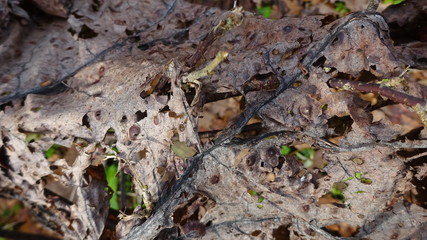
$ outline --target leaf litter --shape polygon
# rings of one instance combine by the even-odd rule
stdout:
[[[23,55],[10,57],[8,64],[2,66],[2,92],[4,105],[0,114],[2,158],[1,187],[3,195],[23,199],[49,228],[71,239],[98,239],[105,230],[109,204],[105,178],[99,173],[107,154],[114,154],[121,170],[131,172],[142,205],[121,220],[117,226],[117,236],[129,239],[157,239],[167,236],[203,238],[250,238],[256,236],[276,239],[284,234],[291,238],[332,239],[336,236],[350,236],[370,238],[423,238],[425,203],[407,200],[406,194],[418,188],[416,180],[425,179],[423,160],[426,143],[425,127],[418,122],[407,125],[395,117],[395,110],[386,111],[394,105],[381,95],[377,104],[361,99],[359,95],[345,89],[334,89],[328,85],[331,79],[339,78],[363,83],[397,76],[415,61],[393,44],[386,21],[378,14],[371,12],[357,12],[332,21],[326,16],[315,16],[269,20],[244,11],[241,25],[228,29],[205,49],[196,50],[217,23],[230,15],[219,10],[177,1],[130,5],[120,3],[100,6],[96,11],[85,2],[75,1],[74,9],[67,19],[44,23],[44,28],[34,28],[20,46]],[[200,110],[206,100],[222,94],[239,95],[241,110],[229,113],[233,117],[210,142],[201,141],[198,134]],[[197,79],[202,82],[201,89],[186,88],[181,81],[184,75],[201,69],[212,61],[219,51],[227,51],[228,57],[204,77]],[[54,143],[75,151],[72,155],[49,161],[44,154]],[[296,154],[281,154],[282,145],[299,150],[312,149],[314,165],[309,166]],[[253,136],[238,135],[252,117],[262,119],[262,125]],[[426,96],[417,82],[408,77],[408,86],[397,89],[418,98]],[[45,193],[52,188],[51,181],[70,189],[69,194],[61,199]],[[343,197],[338,201],[324,199],[325,195],[337,189],[336,183],[345,183],[346,188],[338,188]],[[330,127],[333,118],[347,126],[342,132]],[[196,53],[197,57],[193,67],[182,64]],[[198,90],[201,97],[195,106],[190,105]],[[2,51],[14,49],[9,38]],[[419,157],[411,154],[412,149],[420,149]],[[25,95],[26,99],[9,101]],[[143,19],[137,18],[142,12],[146,13]],[[376,111],[385,111],[381,118]],[[16,33],[15,37],[22,38],[22,33]]]

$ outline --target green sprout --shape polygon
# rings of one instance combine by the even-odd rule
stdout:
[[[25,139],[26,143],[30,143],[35,141],[43,136],[42,134],[38,133],[27,133]]]
[[[257,7],[257,9],[258,13],[264,17],[265,18],[270,18],[272,14],[272,6],[266,5],[268,6],[263,6]]]
[[[1,212],[0,217],[0,230],[9,231],[13,231],[18,229],[20,225],[21,225],[19,220],[16,220],[16,216],[19,216],[21,211],[23,207],[21,203],[19,202],[13,205],[6,208]],[[8,238],[4,238],[0,237],[0,240],[5,240]]]
[[[356,179],[360,180],[362,175],[362,173],[360,172],[355,172],[355,175]]]
[[[365,191],[357,191],[353,193],[359,194],[362,193],[365,193]]]
[[[338,1],[336,2],[335,3],[335,11],[342,14],[345,14],[350,12],[350,9],[346,6],[345,2]]]
[[[41,110],[41,108],[39,107],[36,107],[29,109],[34,112],[37,112]]]
[[[254,190],[250,189],[249,191],[248,189],[248,193],[252,196],[258,196],[257,201],[258,205],[257,203],[257,208],[261,209],[262,207],[263,209],[263,204],[261,204],[265,199],[262,195],[261,197],[262,193],[263,192],[257,192]]]
[[[360,182],[365,184],[369,184],[368,185],[372,183],[372,180],[368,178],[363,178],[359,180],[361,181]]]
[[[281,155],[285,156],[290,154],[292,151],[292,149],[290,147],[286,146],[282,146],[281,149]]]
[[[132,180],[132,176],[123,172],[118,170],[118,162],[123,161],[127,164],[129,164],[126,159],[121,158],[117,156],[118,151],[112,147],[114,153],[106,154],[106,157],[103,159],[107,162],[104,167],[105,174],[108,187],[104,190],[111,195],[110,204],[111,209],[119,210],[119,195],[122,194],[127,197],[126,202],[121,203],[123,206],[125,203],[128,209],[131,203],[133,209],[139,205],[138,201],[138,197],[133,190],[134,186]],[[124,185],[123,191],[119,190],[119,183]],[[127,199],[132,200],[128,202]],[[140,204],[144,207],[145,205]],[[143,197],[144,199],[144,192]]]
[[[118,188],[119,178],[117,175],[118,166],[117,162],[116,162],[106,166],[105,170],[106,178],[108,185],[108,186],[113,192],[112,196],[110,200],[110,208],[112,209],[119,210],[118,193]]]
[[[342,181],[344,182],[352,180],[352,179],[355,177],[351,176],[349,177]]]
[[[57,144],[53,144],[49,149],[45,151],[45,155],[46,159],[47,159],[60,152],[60,151],[62,147],[62,146]]]
[[[306,168],[308,168],[312,166],[313,164],[313,162],[315,151],[313,148],[306,148],[301,150],[297,152],[296,151],[296,156],[303,161],[305,169]]]
[[[292,152],[292,148],[287,146],[282,146],[281,149],[281,155],[286,156],[286,155],[295,154],[301,161],[302,159],[305,168],[309,168],[309,167],[313,166],[314,162],[313,161],[315,153],[315,149],[311,148],[307,148]]]
[[[405,1],[406,0],[384,0],[384,1],[385,4],[389,4],[396,5],[401,3]]]
[[[14,204],[13,207],[9,208],[6,208],[1,214],[1,218],[11,218],[13,215],[17,214],[22,207],[20,203],[16,203],[18,204]]]
[[[334,198],[341,201],[342,202],[344,202],[345,198],[343,194],[343,189],[344,191],[347,187],[347,184],[343,182],[337,182],[335,183],[334,183],[330,191],[333,197]]]
[[[256,191],[252,190],[248,190],[248,193],[252,196],[256,196],[258,193]]]
[[[355,175],[356,179],[358,179],[361,183],[365,184],[369,184],[368,185],[372,183],[372,180],[368,178],[362,177],[363,173],[359,172],[356,172]]]
[[[119,151],[117,147],[116,146],[112,146],[111,149],[117,154],[119,154]]]

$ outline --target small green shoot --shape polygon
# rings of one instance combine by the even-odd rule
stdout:
[[[256,196],[258,193],[256,191],[252,190],[248,190],[248,193],[252,196]]]
[[[315,149],[311,148],[305,148],[297,151],[291,152],[294,150],[290,147],[286,146],[282,146],[280,150],[282,156],[286,156],[291,154],[295,154],[295,156],[299,158],[303,163],[305,168],[308,168],[313,166],[314,162]]]
[[[25,138],[26,143],[30,143],[35,141],[43,136],[42,134],[38,133],[28,133]]]
[[[130,197],[132,201],[132,208],[136,209],[135,208],[141,204],[138,202],[138,198],[135,193],[133,189],[133,184],[131,175],[125,174],[125,188],[126,196]],[[140,205],[144,208],[145,208],[145,205],[143,204]]]
[[[285,156],[290,154],[292,152],[292,148],[291,148],[287,146],[282,146],[281,149],[281,155]]]
[[[332,193],[333,197],[340,200],[344,199],[344,194],[343,196],[342,190],[336,188],[332,188],[330,192]]]
[[[120,153],[116,146],[113,146],[111,149],[117,154],[119,154]]]
[[[362,173],[360,172],[355,172],[355,178],[359,180],[361,179]]]
[[[344,202],[345,198],[343,194],[343,189],[344,191],[347,187],[347,184],[343,182],[338,182],[334,183],[332,188],[331,188],[330,192],[334,198],[341,201],[342,202]]]
[[[18,216],[22,215],[21,211],[23,207],[21,203],[19,202],[15,202],[14,204],[4,208],[0,215],[0,230],[13,231],[18,229],[22,222],[21,218]],[[5,239],[7,238],[2,238]]]
[[[7,208],[2,212],[1,217],[4,218],[9,218],[18,213],[19,211],[22,207],[20,203],[14,204],[12,208]]]
[[[381,86],[388,87],[395,87],[399,86],[404,85],[406,81],[405,78],[401,77],[395,77],[393,78],[385,78],[378,82]]]
[[[357,191],[353,193],[359,194],[362,193],[367,193],[364,191]]]
[[[265,18],[270,18],[272,14],[272,6],[270,6],[266,5],[268,6],[263,6],[257,7],[257,9],[258,13],[264,17]]]
[[[112,198],[110,200],[110,208],[117,210],[119,210],[118,193],[118,187],[119,179],[117,175],[118,166],[117,162],[116,162],[106,166],[105,170],[106,178],[108,185],[113,192]]]
[[[384,1],[385,4],[389,4],[396,5],[401,3],[405,1],[406,0],[384,0]]]
[[[315,150],[312,148],[306,148],[304,149],[303,149],[297,152],[296,155],[299,158],[304,161],[308,160],[312,160],[314,158]]]
[[[372,180],[368,178],[362,177],[363,173],[359,172],[357,172],[356,171],[355,176],[360,182],[364,184],[368,184],[368,185],[372,183]]]
[[[258,204],[257,207],[258,208],[260,209],[264,207],[263,206],[261,203],[266,199],[262,196],[261,197],[262,193],[263,192],[257,192],[254,190],[250,189],[249,191],[248,189],[248,193],[252,196],[254,196],[252,197],[258,196],[257,201]]]
[[[312,166],[313,164],[313,162],[315,151],[313,148],[306,148],[301,150],[297,152],[296,151],[296,156],[303,161],[305,169],[306,168],[308,168]]]
[[[360,179],[360,181],[361,183],[369,185],[372,184],[372,180],[368,178],[364,178]]]
[[[343,180],[344,182],[349,181],[355,178],[352,176],[349,177]]]
[[[346,6],[345,2],[338,1],[336,2],[335,3],[335,11],[341,14],[345,14],[350,12],[350,9]]]
[[[52,157],[53,155],[58,153],[62,147],[62,146],[57,144],[53,144],[49,149],[45,151],[45,155],[46,159],[48,159]]]

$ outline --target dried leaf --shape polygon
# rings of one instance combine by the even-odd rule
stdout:
[[[186,159],[192,157],[197,153],[196,149],[192,147],[188,147],[185,142],[173,142],[172,145],[172,151],[178,156],[184,159]]]

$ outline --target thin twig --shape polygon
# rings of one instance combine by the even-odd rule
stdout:
[[[427,156],[427,151],[425,152],[423,152],[419,154],[417,154],[411,157],[407,158],[406,157],[406,161],[412,161],[412,160],[426,156]]]
[[[412,108],[417,114],[422,122],[427,126],[427,100],[422,98],[415,97],[395,90],[380,84],[368,83],[350,80],[340,79],[332,79],[328,81],[328,82],[331,87],[338,88],[349,91],[354,92],[361,92],[372,93],[380,95],[386,97],[395,102],[403,104]]]
[[[395,102],[404,104],[410,107],[414,107],[418,104],[424,106],[427,104],[425,99],[415,97],[378,84],[370,83],[366,83],[357,81],[341,79],[332,79],[328,82],[331,87],[340,88],[344,90],[360,92],[372,93],[380,95],[388,98]]]

